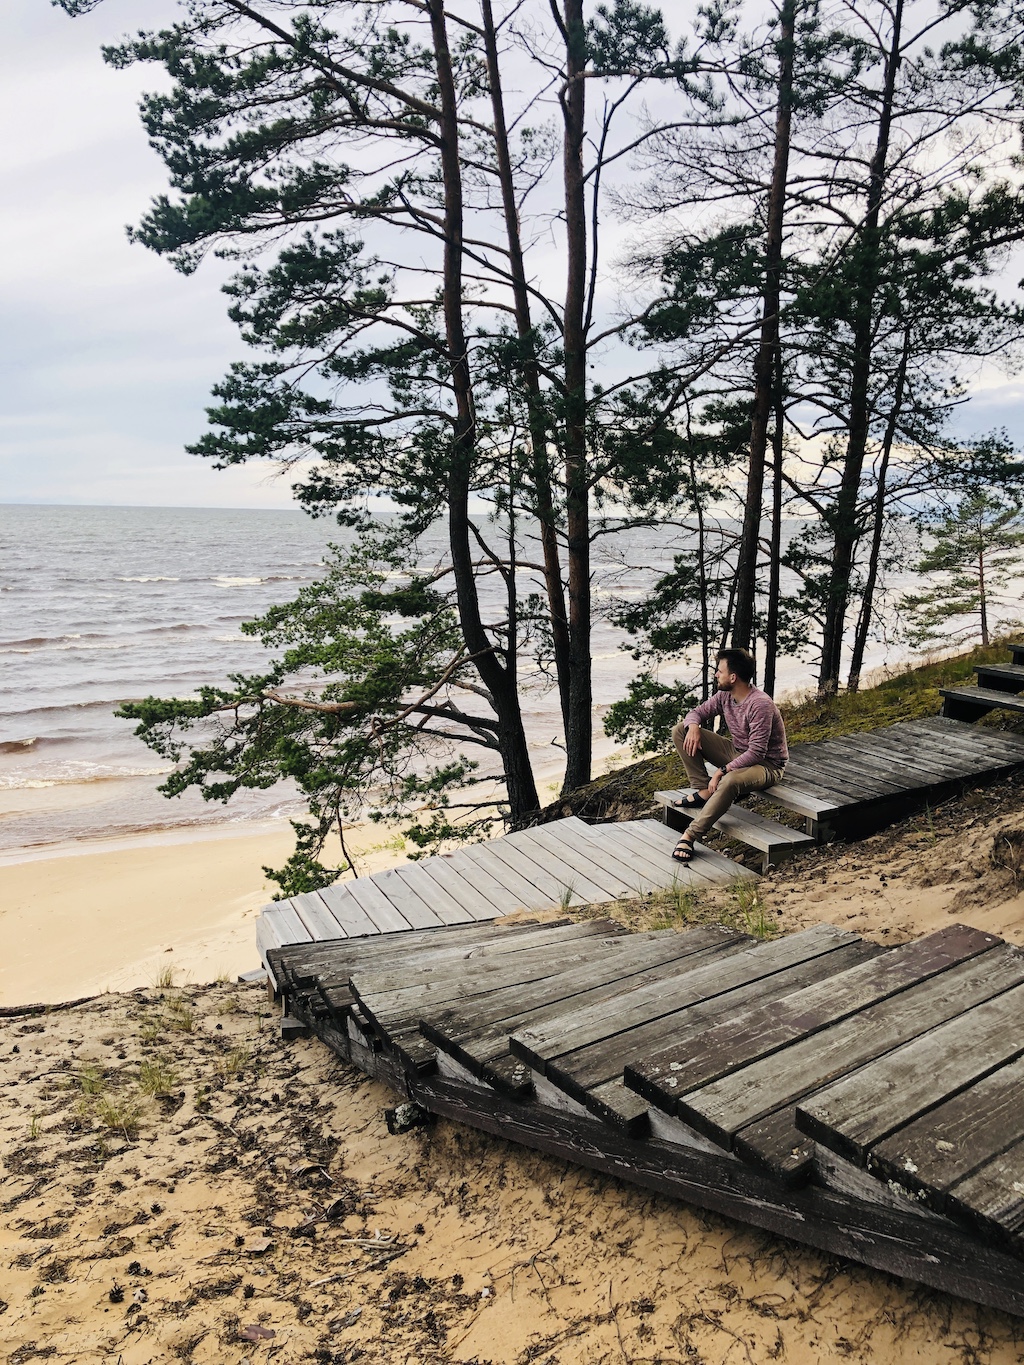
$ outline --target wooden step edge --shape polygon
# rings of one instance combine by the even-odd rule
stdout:
[[[716,827],[762,851],[768,852],[785,847],[798,847],[816,843],[813,837],[784,825],[767,817],[748,811],[734,804],[716,823]],[[664,805],[683,818],[690,819],[695,818],[698,812],[673,805],[672,793],[656,792],[655,797]]]
[[[969,685],[959,687],[939,688],[939,694],[944,698],[966,702],[972,702],[994,708],[1000,708],[1012,710],[1024,710],[1024,697],[1011,693]]]

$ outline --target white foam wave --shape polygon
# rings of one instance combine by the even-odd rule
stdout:
[[[21,777],[16,774],[0,775],[0,790],[34,790],[121,780],[137,777],[159,777],[173,770],[170,766],[142,767],[82,764],[80,770],[68,772],[67,768],[50,776]]]
[[[248,577],[244,576],[234,576],[220,575],[215,577],[211,580],[214,584],[220,587],[232,587],[253,586],[262,584],[265,580],[261,577],[257,576]]]
[[[149,583],[156,582],[179,582],[181,578],[174,576],[148,575],[143,575],[139,576],[116,576],[116,581],[125,582]]]

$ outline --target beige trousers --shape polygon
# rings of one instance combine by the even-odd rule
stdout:
[[[725,773],[717,788],[689,825],[687,833],[700,840],[733,803],[736,798],[752,791],[762,790],[782,780],[782,771],[770,769],[762,765],[754,765]],[[683,745],[687,727],[681,722],[672,729],[672,741],[684,764],[690,784],[696,789],[705,789],[709,780],[704,761],[708,759],[715,767],[722,768],[737,755],[731,740],[703,727],[700,732],[700,748],[697,755],[692,757],[684,752]]]

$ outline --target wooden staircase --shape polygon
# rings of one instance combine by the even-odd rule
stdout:
[[[978,680],[978,685],[967,685],[939,689],[943,699],[943,715],[952,719],[973,722],[997,708],[1024,714],[1024,696],[1018,695],[1024,691],[1024,644],[1010,644],[1011,662],[1006,664],[979,665],[975,670]]]
[[[769,867],[789,857],[799,848],[815,844],[815,838],[734,803],[732,807],[716,821],[716,828],[730,837],[756,850],[761,856],[761,871],[766,872]],[[674,829],[683,830],[699,811],[680,808],[676,803],[686,795],[689,789],[657,791],[654,798],[663,808],[664,823]]]

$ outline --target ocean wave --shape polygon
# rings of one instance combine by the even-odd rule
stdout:
[[[114,581],[123,582],[151,583],[154,582],[177,582],[181,581],[179,577],[173,576],[147,575],[139,576],[116,576]]]
[[[249,577],[240,576],[219,575],[209,580],[219,587],[236,587],[261,585],[268,580],[258,576]]]
[[[12,791],[48,789],[58,787],[121,781],[135,777],[158,777],[173,771],[173,767],[169,765],[157,767],[138,767],[82,764],[86,771],[65,771],[36,776],[0,775],[0,790]]]
[[[26,753],[40,743],[40,737],[35,736],[27,738],[4,741],[0,741],[0,755],[9,754],[21,754]]]
[[[0,640],[0,649],[24,650],[54,644],[60,644],[66,641],[86,639],[101,639],[105,637],[105,632],[64,633],[58,636],[37,636],[11,640]]]

